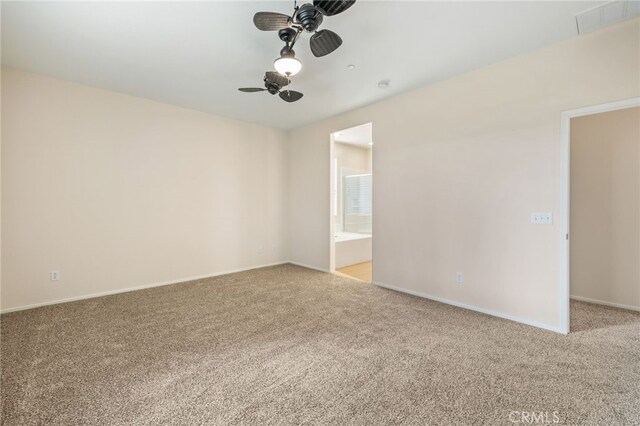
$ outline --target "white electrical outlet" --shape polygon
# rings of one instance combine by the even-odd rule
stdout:
[[[58,271],[51,271],[50,274],[50,280],[53,281],[59,281],[61,277],[60,272]]]
[[[532,224],[541,225],[548,225],[552,224],[552,213],[548,212],[540,212],[536,213],[532,213],[531,216],[531,222]]]
[[[456,283],[461,284],[463,283],[463,273],[461,272],[457,272],[456,275]]]
[[[263,254],[263,247],[261,246],[260,245],[257,249],[257,253],[259,254]]]

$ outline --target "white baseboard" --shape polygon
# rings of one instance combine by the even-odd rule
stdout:
[[[0,314],[26,310],[45,306],[65,303],[94,298],[122,293],[158,287],[209,278],[257,269],[285,264],[291,262],[285,261],[272,263],[214,273],[200,276],[182,278],[180,279],[131,287],[120,289],[101,292],[61,299],[33,304],[16,307],[1,309]]]
[[[283,261],[273,263],[226,271],[168,281],[161,282],[90,294],[10,308],[0,310],[0,314],[26,310],[44,306],[59,304],[88,299],[145,289],[209,278],[257,269],[285,264],[290,264],[322,272],[329,273],[328,270],[309,265],[291,261]],[[410,294],[435,301],[505,319],[556,332],[561,333],[563,332],[557,327],[482,308],[477,307],[411,290],[393,286],[377,282],[373,282],[372,284],[392,290]],[[571,296],[573,299],[638,311],[640,311],[640,309],[623,305],[604,302],[590,299]]]
[[[637,307],[621,304],[609,302],[578,296],[571,295],[570,298],[573,300],[581,301],[596,304],[612,307],[640,312],[640,307]]]
[[[523,318],[500,312],[478,307],[455,301],[435,296],[433,296],[416,291],[398,287],[378,282],[373,282],[374,285],[392,290],[409,294],[423,298],[446,304],[474,311],[496,317],[509,320],[531,326],[551,331],[562,334],[566,334],[559,326],[555,326]]]
[[[296,262],[292,261],[288,261],[290,262],[285,262],[287,263],[305,268],[314,270],[327,273],[330,273],[330,271],[326,269],[320,268],[313,266]]]

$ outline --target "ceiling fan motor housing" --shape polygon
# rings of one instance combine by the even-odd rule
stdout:
[[[280,90],[280,86],[278,84],[268,81],[265,82],[265,87],[266,87],[268,92],[273,95],[277,94]]]
[[[291,57],[291,58],[295,57],[295,51],[287,44],[280,50],[281,57]]]
[[[305,4],[298,9],[294,18],[296,22],[300,23],[304,30],[308,32],[315,32],[322,22],[323,19],[322,14],[318,9],[311,4]]]
[[[280,29],[278,33],[279,37],[283,42],[288,43],[292,42],[295,38],[297,31],[294,29],[289,27],[289,28]]]

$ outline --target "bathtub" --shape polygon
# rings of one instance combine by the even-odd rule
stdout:
[[[364,234],[344,232],[336,232],[334,236],[335,242],[335,268],[341,268],[350,265],[365,262],[372,260],[372,236],[369,234]]]

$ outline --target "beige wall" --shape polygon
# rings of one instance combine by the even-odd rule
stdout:
[[[2,165],[2,159],[1,155],[2,149],[1,139],[2,131],[2,102],[0,102],[0,310],[2,306],[2,251],[2,243],[1,245],[2,237],[2,228],[1,224],[2,212],[2,195],[1,197],[2,189],[2,175],[1,171]],[[3,71],[3,69],[0,65],[0,82],[1,82]],[[0,83],[0,101],[2,98],[2,86]]]
[[[558,225],[560,200],[560,111],[640,96],[640,25],[635,19],[325,120],[288,133],[12,70],[2,72],[2,308],[9,308],[265,264],[288,259],[322,269],[329,269],[330,183],[329,133],[373,121],[375,142],[374,231],[374,281],[552,329],[560,325],[560,255],[562,231]],[[531,226],[530,212],[547,210],[555,214],[554,226]],[[50,283],[48,273],[56,268],[62,272],[62,281]],[[465,283],[455,285],[455,271],[465,272]]]
[[[559,225],[560,191],[560,111],[640,96],[640,24],[636,19],[520,56],[293,131],[290,137],[290,248],[293,261],[323,269],[329,269],[329,133],[368,122],[373,122],[375,154],[373,278],[377,282],[555,330],[561,326],[560,256],[563,231]],[[554,225],[531,225],[531,212],[554,212]],[[455,284],[456,271],[464,272],[464,284]]]
[[[616,111],[571,119],[571,202],[570,206],[571,246],[571,294],[580,298],[633,307],[640,310],[640,107]]]
[[[339,166],[354,169],[366,171],[370,171],[371,164],[370,163],[370,150],[366,148],[362,148],[355,146],[342,143],[336,142],[334,151],[335,157],[339,159]]]
[[[284,132],[10,69],[2,70],[2,308],[6,309],[155,283],[189,278],[287,260],[287,161],[286,136]],[[62,281],[50,282],[48,273],[53,270],[61,270]]]

